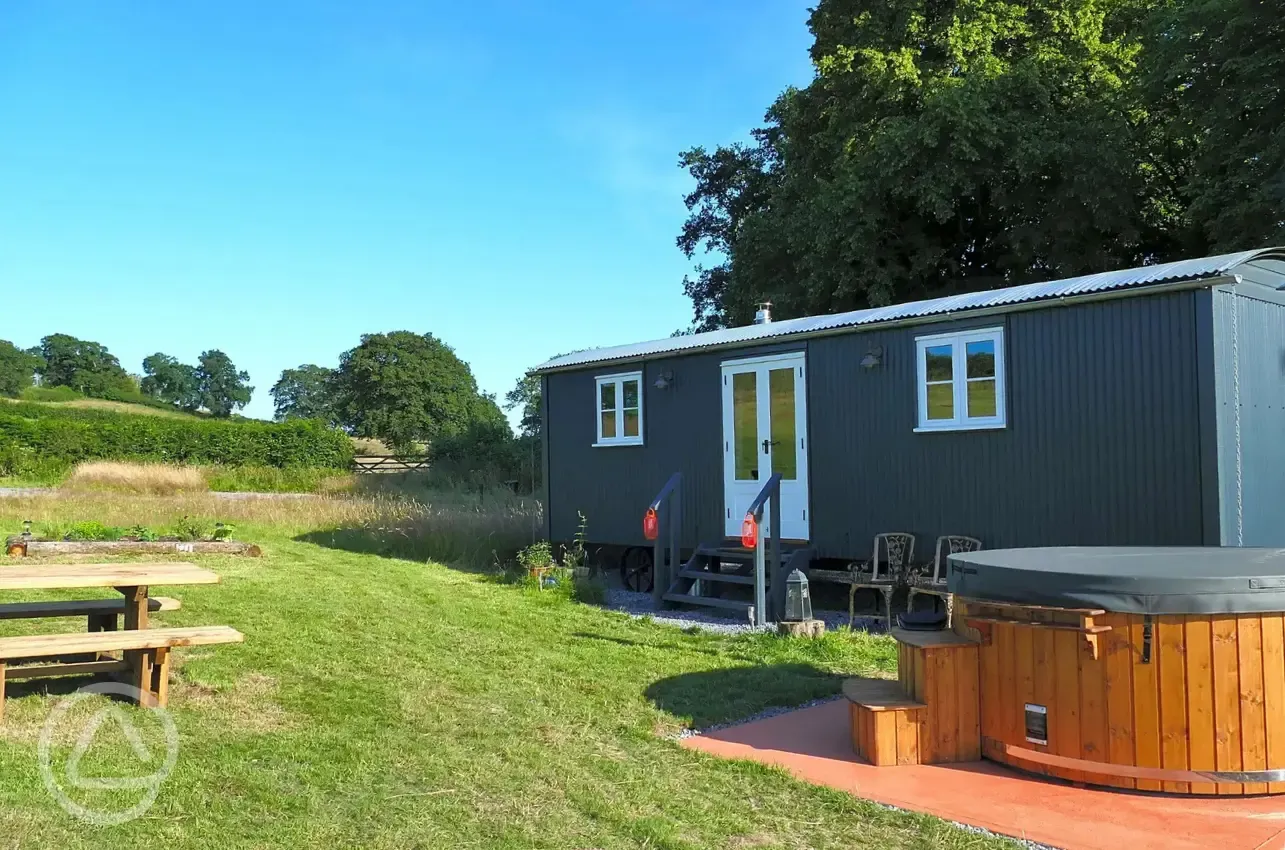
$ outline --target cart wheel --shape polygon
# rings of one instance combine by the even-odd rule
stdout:
[[[626,589],[636,592],[652,592],[654,583],[653,556],[650,550],[640,547],[631,547],[622,554],[620,570],[622,583]]]

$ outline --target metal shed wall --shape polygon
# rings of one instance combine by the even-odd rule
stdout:
[[[1199,545],[1203,544],[1195,293],[1183,292],[1013,313],[997,318],[813,339],[809,352],[813,535],[821,555],[865,555],[874,534],[884,531],[914,531],[925,549],[940,535],[950,533],[980,537],[988,548],[1063,545]],[[915,337],[956,329],[1004,326],[1006,336],[1008,424],[1003,430],[917,434]],[[872,344],[884,347],[884,365],[867,373],[857,365]],[[917,558],[931,558],[931,550],[919,549]]]
[[[942,533],[979,536],[989,548],[1037,545],[1200,545],[1205,542],[1197,361],[1197,292],[1185,291],[1030,310],[993,318],[854,332],[771,346],[669,356],[635,364],[611,364],[546,375],[549,531],[555,541],[575,534],[578,509],[586,512],[590,539],[598,543],[641,544],[641,511],[674,471],[684,472],[684,547],[723,537],[720,364],[729,358],[807,350],[812,539],[820,557],[866,558],[874,533],[906,530],[920,535],[918,558],[931,557],[932,541]],[[1004,326],[1007,360],[1008,427],[1004,430],[916,434],[915,337],[957,329]],[[645,446],[595,448],[595,375],[643,370]],[[858,364],[871,346],[883,346],[883,364],[872,371]],[[662,392],[651,385],[661,372],[673,372],[675,384]]]
[[[1222,545],[1285,547],[1285,294],[1272,292],[1250,283],[1237,287],[1220,287],[1214,291],[1213,302],[1216,354],[1216,384]]]
[[[548,461],[546,514],[552,540],[569,540],[576,532],[579,511],[587,516],[587,536],[596,543],[643,544],[642,517],[646,507],[674,472],[682,472],[683,547],[723,538],[723,492],[721,362],[729,357],[802,350],[801,342],[738,350],[735,354],[699,353],[647,361],[643,364],[616,364],[545,375],[546,445]],[[596,447],[595,376],[642,370],[644,446]],[[672,385],[663,391],[652,386],[658,375],[672,372]]]

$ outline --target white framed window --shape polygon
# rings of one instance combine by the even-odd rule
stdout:
[[[596,393],[597,440],[594,446],[643,445],[642,372],[632,372],[595,377]]]
[[[918,431],[975,430],[1006,427],[1004,339],[1002,327],[916,337],[918,401]]]

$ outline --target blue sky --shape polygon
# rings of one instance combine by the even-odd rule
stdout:
[[[471,364],[482,388],[503,395],[526,368],[562,351],[666,336],[691,320],[680,282],[692,266],[674,246],[689,180],[675,165],[679,150],[743,139],[781,89],[809,80],[807,3],[790,0],[639,0],[635,2],[327,2],[311,0],[90,3],[77,0],[4,0],[0,20],[0,281],[8,309],[5,336],[24,347],[55,331],[103,342],[135,373],[145,355],[160,350],[192,363],[205,348],[221,348],[251,374],[256,390],[248,415],[271,416],[269,389],[283,368],[311,362],[329,366],[364,333],[400,329],[435,333]]]

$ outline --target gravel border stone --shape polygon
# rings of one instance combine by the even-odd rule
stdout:
[[[706,611],[657,608],[650,593],[635,592],[613,587],[606,590],[603,607],[624,613],[636,618],[649,618],[656,623],[685,629],[694,627],[715,633],[728,635],[753,633],[757,631],[776,632],[774,622],[760,628],[743,619],[723,617]],[[824,621],[828,631],[834,631],[849,624],[846,612],[820,610],[814,613],[814,618]],[[874,617],[857,617],[854,628],[882,634],[882,620]]]

